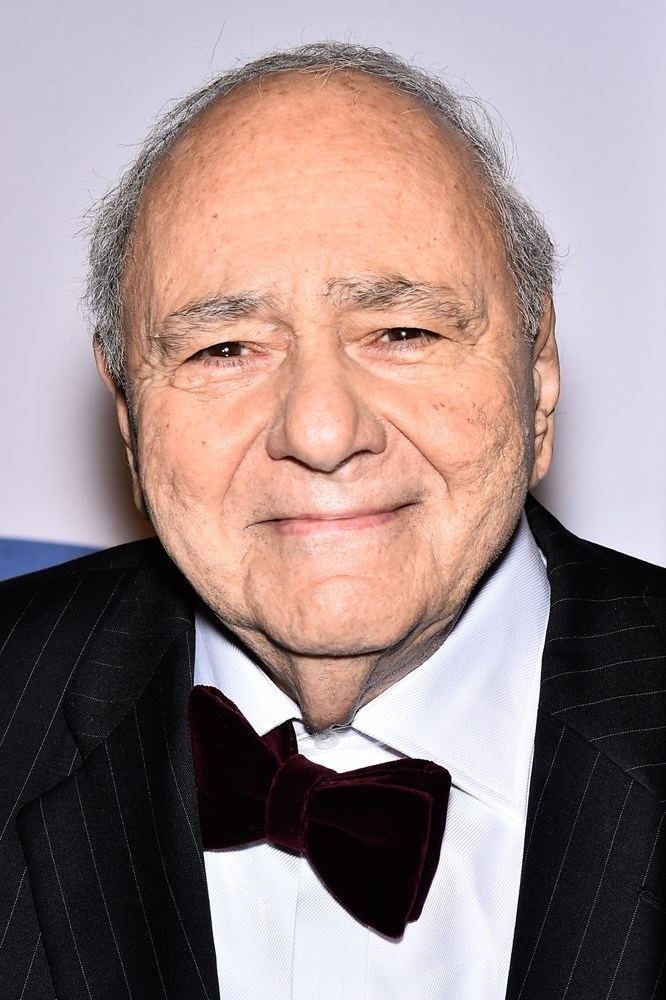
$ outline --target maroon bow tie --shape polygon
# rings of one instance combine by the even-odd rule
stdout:
[[[439,860],[451,780],[447,769],[426,760],[403,759],[341,773],[314,763],[299,753],[293,726],[287,721],[260,738],[237,707],[214,687],[195,686],[190,699],[189,714],[198,802],[204,849],[222,849],[265,840],[281,848],[302,853],[338,902],[359,921],[392,938],[403,935],[406,924],[419,918]]]

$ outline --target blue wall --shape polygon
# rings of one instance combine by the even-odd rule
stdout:
[[[70,560],[94,550],[89,547],[21,539],[0,538],[0,580],[26,573]]]

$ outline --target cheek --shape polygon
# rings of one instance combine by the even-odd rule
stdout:
[[[436,388],[418,404],[420,413],[412,425],[418,429],[417,445],[425,457],[444,478],[450,491],[463,488],[483,489],[504,475],[521,473],[525,462],[525,419],[513,383],[499,369],[474,373],[455,382]]]
[[[156,520],[177,510],[192,512],[196,507],[197,517],[220,510],[238,466],[247,450],[248,442],[240,430],[242,421],[228,421],[223,407],[187,396],[180,391],[171,389],[162,397],[146,402],[140,414],[140,429],[139,464],[143,490]]]

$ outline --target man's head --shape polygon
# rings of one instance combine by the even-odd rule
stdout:
[[[144,504],[167,551],[213,610],[258,653],[316,727],[349,718],[358,704],[421,661],[446,632],[479,578],[512,535],[529,484],[538,481],[549,466],[558,377],[550,292],[553,248],[532,212],[488,164],[452,94],[449,114],[385,75],[363,69],[363,50],[319,46],[319,72],[283,65],[198,104],[153,150],[127,223],[122,259],[115,255],[116,301],[107,298],[96,343],[100,368],[115,397],[139,502]],[[101,303],[100,260],[112,256],[111,227],[123,188],[101,217],[93,252],[98,278],[91,297]]]

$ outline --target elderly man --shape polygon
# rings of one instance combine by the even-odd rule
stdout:
[[[446,1000],[654,998],[663,984],[664,748],[664,573],[652,566],[574,538],[526,494],[550,467],[559,379],[551,291],[554,249],[538,217],[513,187],[492,137],[447,87],[379,50],[323,43],[251,63],[184,100],[159,123],[134,165],[100,206],[93,236],[91,290],[98,369],[115,399],[138,503],[158,536],[5,584],[2,601],[2,896],[0,952],[6,1000],[108,998],[322,998]]]

